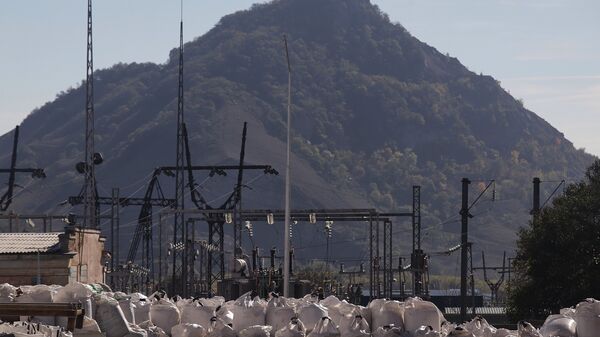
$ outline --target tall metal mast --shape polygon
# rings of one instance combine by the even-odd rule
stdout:
[[[185,145],[184,128],[184,98],[183,75],[183,19],[183,1],[181,1],[180,37],[179,60],[178,95],[177,128],[176,165],[175,182],[176,187],[175,196],[175,209],[184,209],[184,194],[185,188],[184,167],[184,149]],[[183,260],[184,254],[184,250],[175,250],[173,251],[172,288],[172,295],[178,294],[183,295],[181,292],[185,289],[185,279],[182,274],[184,266]],[[173,243],[176,244],[184,242],[185,236],[184,212],[176,212],[174,219]]]
[[[94,163],[95,159],[94,142],[94,136],[95,132],[94,125],[94,95],[93,72],[93,52],[92,29],[92,0],[88,0],[87,33],[87,59],[86,82],[86,122],[85,145],[85,161],[84,171],[85,175],[84,198],[84,206],[83,227],[87,227],[98,228],[98,206],[96,202],[96,185]]]
[[[290,199],[291,195],[290,178],[290,167],[291,145],[291,138],[290,134],[291,130],[291,70],[288,47],[287,36],[284,34],[284,40],[287,64],[288,66],[288,94],[287,117],[287,140],[286,163],[285,192],[285,215],[284,224],[285,228],[284,233],[284,268],[283,272],[284,276],[283,283],[283,293],[284,297],[289,297],[290,257],[289,253],[290,249],[289,234],[290,236]]]

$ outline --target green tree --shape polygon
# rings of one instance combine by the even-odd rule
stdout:
[[[553,200],[552,205],[543,209],[537,220],[530,223],[529,227],[521,230],[518,235],[515,267],[517,272],[514,280],[509,299],[509,312],[512,316],[522,318],[542,318],[551,313],[556,313],[562,308],[571,306],[588,297],[600,298],[600,233],[600,159],[587,169],[585,178],[578,183],[570,184],[563,195]]]

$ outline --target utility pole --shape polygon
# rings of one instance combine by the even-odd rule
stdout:
[[[0,199],[0,212],[6,211],[11,204],[14,197],[13,193],[15,185],[16,173],[31,173],[32,178],[45,178],[46,176],[43,169],[37,168],[16,168],[17,152],[19,136],[19,126],[16,126],[14,133],[13,147],[11,159],[11,165],[9,169],[0,169],[0,173],[9,173],[8,189],[5,193]]]
[[[533,207],[531,213],[533,217],[533,223],[537,222],[540,212],[540,187],[541,181],[539,177],[534,177],[533,180]]]
[[[461,296],[460,319],[461,322],[466,321],[467,314],[466,310],[467,306],[467,288],[468,266],[468,220],[471,216],[469,213],[469,190],[470,180],[467,178],[462,178],[462,207],[460,212],[461,218],[461,288],[460,292]]]
[[[283,297],[289,297],[290,259],[289,257],[290,245],[289,239],[290,231],[290,201],[291,197],[290,174],[291,140],[291,69],[288,46],[287,36],[285,34],[284,39],[286,58],[288,69],[288,93],[287,116],[287,139],[286,162],[285,194],[285,212],[284,227],[285,225],[284,234],[284,251],[283,292]]]
[[[118,254],[119,246],[119,188],[113,188],[112,191],[111,216],[111,257],[110,265],[111,273],[111,285],[114,289],[115,283],[114,273],[119,262],[119,252]]]
[[[178,99],[177,122],[176,168],[175,179],[175,203],[174,208],[183,210],[185,197],[184,158],[184,148],[185,144],[184,133],[184,97],[183,76],[184,58],[183,54],[184,50],[183,37],[183,9],[181,13],[180,26],[179,68],[178,75]],[[173,260],[171,293],[174,295],[179,294],[185,297],[185,278],[181,275],[184,268],[184,252],[181,250],[173,250]],[[173,244],[176,245],[184,240],[185,236],[184,212],[176,212],[174,215],[173,240]]]
[[[96,202],[96,196],[97,192],[96,188],[95,169],[95,165],[100,163],[101,159],[100,155],[95,153],[94,141],[95,131],[94,122],[95,118],[94,103],[93,55],[92,24],[92,0],[88,0],[87,31],[87,55],[86,86],[86,116],[85,151],[85,159],[83,169],[85,175],[84,198],[84,206],[83,227],[98,228],[98,222],[99,206]]]

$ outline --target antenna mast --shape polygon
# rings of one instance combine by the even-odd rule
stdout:
[[[179,59],[178,96],[177,128],[176,164],[175,183],[176,187],[175,196],[175,209],[184,209],[184,194],[185,188],[184,167],[184,149],[185,145],[184,128],[184,98],[183,75],[183,68],[184,64],[183,57],[184,48],[183,41],[183,1],[181,2],[180,36]],[[185,253],[181,250],[174,250],[173,255],[173,265],[172,294],[182,294],[185,288],[185,279],[182,274],[184,266],[183,259]],[[184,212],[175,212],[174,223],[173,244],[183,243],[185,236]]]
[[[288,44],[286,35],[283,37],[285,46],[286,58],[288,69],[288,94],[287,117],[287,140],[286,163],[285,194],[285,215],[284,224],[285,228],[284,233],[284,267],[283,273],[284,277],[283,282],[283,297],[289,297],[290,257],[290,200],[291,196],[290,185],[290,166],[291,144],[290,134],[291,130],[291,67],[289,57]]]
[[[86,122],[85,145],[85,167],[84,205],[83,228],[87,227],[98,228],[97,218],[98,212],[98,205],[96,201],[96,185],[94,164],[96,156],[94,149],[94,136],[95,132],[94,125],[94,97],[93,74],[93,52],[92,29],[92,0],[88,0],[87,31],[87,60],[86,83]]]

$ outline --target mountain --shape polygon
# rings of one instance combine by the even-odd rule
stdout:
[[[247,163],[270,164],[284,172],[287,83],[287,69],[281,35],[288,34],[293,75],[293,208],[368,208],[406,211],[412,206],[412,185],[422,185],[424,249],[439,252],[459,243],[460,179],[466,177],[472,178],[471,201],[476,197],[490,179],[495,179],[495,199],[487,192],[472,209],[470,240],[475,243],[474,253],[485,250],[491,263],[498,263],[503,250],[513,251],[516,230],[528,222],[532,176],[548,181],[579,179],[594,157],[574,147],[563,134],[512,97],[493,77],[471,72],[457,60],[416,39],[367,0],[277,0],[223,17],[208,33],[185,45],[185,110],[194,164],[237,164],[243,120],[249,123]],[[100,194],[109,196],[111,187],[120,186],[122,195],[142,195],[153,167],[175,163],[178,49],[172,50],[165,64],[120,64],[96,72],[96,146],[106,159],[97,171]],[[84,89],[83,85],[59,93],[55,99],[34,111],[22,122],[19,164],[44,166],[49,177],[42,182],[20,176],[18,183],[27,187],[16,196],[13,210],[24,213],[36,212],[61,213],[77,210],[57,204],[80,191],[82,179],[73,168],[83,157]],[[282,208],[283,177],[250,172],[245,175],[244,207]],[[365,227],[360,223],[351,225],[334,224],[333,260],[346,260],[348,266],[365,257]],[[324,256],[325,242],[322,226],[299,223],[294,230],[294,243],[300,262]],[[234,177],[197,176],[206,198],[216,203],[233,188]],[[410,220],[396,219],[395,230],[395,253],[407,255],[410,242]],[[279,242],[280,228],[255,223],[255,238],[265,250]],[[447,259],[432,257],[433,272],[458,273],[456,255]],[[124,211],[122,249],[135,224],[136,208]],[[0,137],[0,166],[9,162],[12,134]],[[168,178],[163,181],[164,191],[173,191],[173,183]],[[546,196],[556,186],[550,183],[543,185]]]

